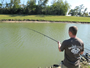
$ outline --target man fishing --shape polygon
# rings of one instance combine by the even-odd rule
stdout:
[[[63,41],[63,42],[61,45],[59,41],[58,43],[58,48],[60,52],[63,51],[64,51],[64,56],[65,56],[61,66],[61,68],[80,68],[80,55],[83,54],[84,50],[84,45],[83,41],[76,37],[77,31],[78,30],[76,26],[72,26],[68,28],[70,29],[69,30],[68,33],[70,37],[70,39]]]

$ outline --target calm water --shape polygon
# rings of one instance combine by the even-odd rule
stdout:
[[[46,37],[35,32],[29,29],[33,29],[49,36],[57,40],[60,40],[62,42],[64,40],[69,38],[68,33],[68,28],[73,25],[78,27],[78,31],[79,29],[77,36],[83,40],[85,44],[85,48],[88,48],[89,50],[90,46],[90,31],[89,33],[90,28],[90,24],[72,24],[60,23],[44,24],[29,23],[25,24],[24,23],[22,24],[15,24],[17,23],[12,24],[0,23],[0,68],[36,68],[40,67],[45,68],[46,66],[50,66],[54,64],[59,64],[61,60],[63,60],[64,55],[63,52],[61,54],[58,50],[58,46],[56,42]],[[87,51],[86,49],[84,50]]]

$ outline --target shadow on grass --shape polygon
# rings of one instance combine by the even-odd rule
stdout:
[[[34,15],[37,17],[44,17],[48,15],[46,15]]]
[[[53,15],[28,15],[24,14],[26,15],[22,14],[13,14],[8,16],[13,17],[15,17],[20,16],[18,17],[30,16],[40,17],[51,16]]]
[[[14,17],[21,16],[19,17],[28,16],[30,15],[18,14],[9,14],[10,17]]]
[[[61,16],[59,15],[34,15],[37,17],[41,17],[52,16]]]
[[[15,17],[20,16],[18,17],[30,16],[40,17],[51,16],[49,15],[34,15],[22,14],[6,14],[9,15],[11,17]]]

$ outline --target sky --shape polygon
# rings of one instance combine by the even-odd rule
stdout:
[[[62,1],[66,1],[70,4],[70,8],[73,9],[76,7],[74,6],[78,6],[82,4],[86,7],[84,8],[88,8],[88,10],[86,11],[90,12],[90,6],[89,8],[90,4],[90,0],[64,0]],[[26,4],[28,0],[21,0],[21,4]],[[51,5],[53,2],[53,0],[49,0],[48,5]],[[5,0],[3,1],[10,2],[10,0],[9,0]],[[2,1],[4,0],[0,0],[0,4]],[[37,1],[38,3],[38,0]]]
[[[67,0],[67,1],[71,6],[72,10],[73,8],[74,10],[75,6],[78,6],[82,4],[86,7],[84,8],[88,8],[88,12],[90,12],[90,0]]]

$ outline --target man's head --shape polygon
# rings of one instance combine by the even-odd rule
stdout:
[[[77,33],[77,29],[78,30],[76,26],[72,26],[70,27],[69,28],[69,36],[71,37],[75,37]]]

